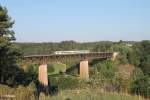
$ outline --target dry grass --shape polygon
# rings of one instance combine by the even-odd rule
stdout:
[[[132,96],[128,94],[119,93],[111,92],[106,92],[99,90],[64,90],[66,91],[61,91],[58,95],[51,97],[51,100],[145,100],[145,99],[139,96]]]

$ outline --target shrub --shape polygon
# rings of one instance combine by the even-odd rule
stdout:
[[[54,66],[48,65],[47,71],[48,73],[52,73],[56,70],[52,67]]]
[[[132,93],[143,96],[149,98],[150,96],[150,78],[147,76],[143,76],[139,77],[135,80],[133,81],[131,89],[131,93]]]

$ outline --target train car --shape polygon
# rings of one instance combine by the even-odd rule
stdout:
[[[87,50],[79,50],[77,51],[55,51],[54,54],[80,54],[89,53],[91,51]]]

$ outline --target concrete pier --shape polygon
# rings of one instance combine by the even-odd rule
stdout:
[[[88,79],[89,77],[89,71],[88,64],[88,60],[81,60],[80,63],[80,79]]]
[[[48,86],[48,81],[47,68],[47,64],[42,64],[39,66],[39,70],[38,79],[40,83],[41,84],[45,86]]]

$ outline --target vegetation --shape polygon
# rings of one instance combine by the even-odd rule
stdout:
[[[84,90],[83,89],[79,90],[73,90],[75,91],[71,90],[66,90],[59,93],[58,95],[54,96],[51,97],[52,100],[145,100],[141,97],[137,96],[131,96],[127,94],[120,94],[113,92],[103,92],[99,90],[86,90],[88,89]]]
[[[49,76],[49,81],[51,86],[57,86],[59,90],[70,89],[75,89],[79,87],[79,79],[73,76],[65,75],[53,75]]]
[[[27,87],[19,86],[16,88],[12,88],[5,85],[0,85],[0,99],[3,100],[34,100],[35,99],[34,92],[35,91],[33,87],[30,85]]]
[[[52,63],[48,64],[48,75],[50,75],[62,73],[66,72],[66,65],[62,63]]]
[[[33,46],[38,45],[39,45],[39,47],[45,48],[44,50],[48,49],[48,47],[51,53],[57,50],[78,50],[82,48],[83,49],[88,49],[94,52],[99,51],[119,52],[119,55],[115,61],[107,60],[94,60],[89,62],[90,70],[90,76],[89,80],[85,81],[82,81],[78,80],[77,76],[69,76],[72,75],[76,75],[78,74],[78,70],[79,62],[66,60],[61,63],[52,64],[48,65],[51,66],[49,69],[49,81],[52,86],[54,86],[58,87],[58,90],[75,89],[96,89],[103,90],[109,92],[119,92],[124,93],[135,94],[143,96],[148,99],[150,94],[149,88],[150,84],[149,83],[150,78],[149,77],[149,58],[150,53],[149,52],[149,46],[150,41],[134,42],[133,42],[132,46],[128,46],[125,42],[121,41],[117,42],[104,41],[100,42],[83,43],[79,43],[71,41],[64,41],[66,42],[57,43],[28,43],[24,43],[17,43],[17,44],[20,48],[25,45],[26,44],[26,50],[27,49],[31,49],[37,48]],[[25,51],[25,49],[24,48],[23,54],[26,54],[35,53],[31,51]],[[42,52],[48,53],[49,52],[42,51],[38,51],[38,47],[36,52],[36,53],[41,54],[42,54]],[[53,50],[50,49],[50,48],[52,44],[53,44]],[[59,73],[66,69],[66,72],[61,73]],[[73,83],[77,85],[73,86]],[[55,67],[51,67],[53,66],[57,66]],[[43,46],[46,45],[48,46]],[[30,46],[32,47],[27,47]],[[140,81],[143,80],[142,82]],[[140,87],[143,86],[145,87]]]
[[[14,33],[15,34],[13,30],[11,30],[12,27],[14,23],[8,15],[7,13],[7,9],[1,6],[0,7],[0,99],[3,99],[3,95],[5,100],[5,96],[7,96],[14,95],[16,99],[21,100],[27,98],[31,98],[34,96],[32,92],[36,90],[31,90],[31,88],[27,89],[29,88],[23,87],[28,85],[28,87],[30,87],[29,83],[32,81],[27,79],[30,77],[32,77],[25,72],[24,71],[21,67],[18,66],[18,61],[20,61],[21,54],[19,48],[15,45],[14,41],[15,41]]]
[[[20,84],[23,84],[24,82],[25,81],[21,79],[25,79],[25,74],[23,70],[17,66],[17,61],[20,55],[19,51],[15,44],[14,43],[15,38],[14,35],[15,33],[11,30],[10,29],[14,23],[14,20],[13,22],[9,16],[8,16],[6,8],[4,8],[0,6],[0,84],[6,84],[12,86]]]

